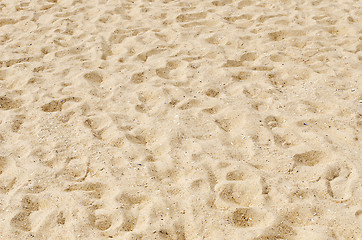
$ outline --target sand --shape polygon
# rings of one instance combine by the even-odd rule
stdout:
[[[169,0],[28,0],[22,1],[0,0],[0,239],[297,239],[362,239],[361,142],[362,110],[362,2],[355,0],[260,0],[173,1]]]

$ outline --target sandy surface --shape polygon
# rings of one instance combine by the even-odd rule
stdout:
[[[362,236],[361,139],[362,115],[362,2],[350,0],[261,0],[172,1],[118,0],[0,0],[0,239],[276,239],[358,239]]]

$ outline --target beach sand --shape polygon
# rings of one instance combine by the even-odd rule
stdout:
[[[361,142],[362,112],[362,2],[354,0],[260,0],[173,1],[169,0],[28,0],[22,1],[0,0],[0,239],[259,239],[319,239],[362,239]]]

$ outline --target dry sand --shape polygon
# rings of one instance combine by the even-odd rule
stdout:
[[[0,0],[0,239],[295,239],[359,239],[362,235],[361,174],[362,76],[362,2],[354,0],[219,0],[211,1],[133,0]]]

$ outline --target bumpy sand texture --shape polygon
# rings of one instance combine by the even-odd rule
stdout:
[[[362,236],[361,176],[362,78],[362,2],[353,0],[264,0],[260,1],[242,0],[191,1],[153,0],[28,0],[22,1],[0,0],[0,239],[319,239],[357,239]]]

